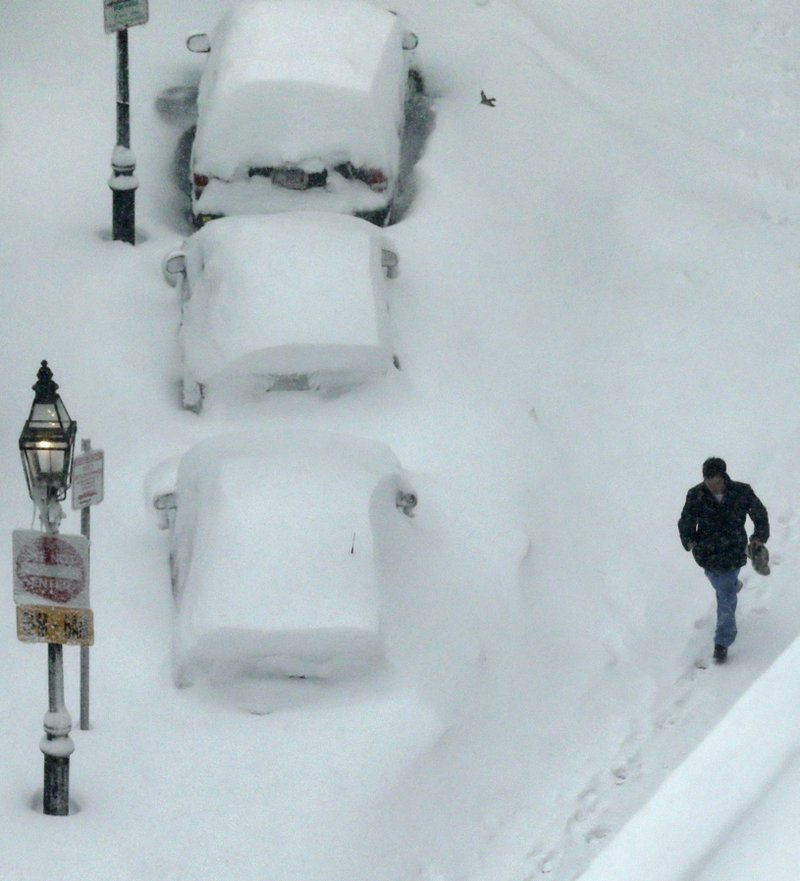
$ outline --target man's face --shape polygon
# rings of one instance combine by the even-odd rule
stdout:
[[[704,482],[706,486],[712,494],[718,495],[723,493],[725,489],[725,479],[724,475],[718,475],[706,478]]]

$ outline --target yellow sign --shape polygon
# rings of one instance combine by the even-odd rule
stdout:
[[[54,606],[18,605],[16,609],[17,613],[17,636],[20,641],[31,643],[50,643],[72,645],[91,646],[94,642],[93,613],[91,609],[78,609]]]

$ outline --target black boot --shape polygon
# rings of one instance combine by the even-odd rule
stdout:
[[[717,644],[715,644],[713,656],[715,661],[718,663],[724,663],[726,660],[728,651],[727,647]]]

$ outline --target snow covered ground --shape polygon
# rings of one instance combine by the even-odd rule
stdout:
[[[788,0],[731,0],[726,4],[657,0],[633,8],[620,0],[401,0],[393,4],[416,31],[434,116],[405,216],[390,232],[403,259],[394,290],[392,323],[401,371],[333,400],[298,392],[209,400],[202,416],[180,410],[179,309],[161,276],[160,259],[186,236],[186,199],[171,181],[175,149],[192,113],[164,112],[164,90],[197,84],[203,60],[182,48],[187,32],[211,28],[227,4],[214,0],[152,2],[150,24],[131,31],[132,145],[138,159],[137,246],[110,242],[110,158],[114,140],[114,39],[103,34],[100,3],[6,0],[0,38],[1,275],[4,292],[0,464],[7,488],[0,520],[10,595],[0,610],[0,733],[6,758],[0,778],[0,876],[20,881],[63,879],[295,881],[471,881],[542,878],[620,881],[640,830],[669,822],[675,792],[721,813],[691,863],[669,862],[665,836],[655,839],[663,878],[715,881],[732,873],[795,881],[792,845],[775,832],[798,800],[797,741],[765,735],[790,726],[800,615],[792,574],[798,567],[797,356],[800,195],[797,100],[800,14]],[[381,549],[383,630],[391,669],[353,686],[312,684],[304,692],[258,681],[176,690],[170,672],[172,609],[166,541],[144,504],[144,479],[153,466],[208,436],[262,426],[308,426],[387,442],[403,464],[421,500],[403,542]],[[32,519],[16,446],[41,358],[47,358],[80,433],[106,452],[106,500],[92,512],[92,592],[97,638],[92,654],[92,731],[74,731],[71,817],[40,815],[42,720],[47,701],[45,650],[15,640],[10,533]],[[773,575],[744,574],[739,636],[726,667],[697,668],[712,648],[712,595],[701,572],[679,546],[675,525],[684,495],[711,454],[724,456],[734,478],[751,482],[771,513]],[[66,650],[68,706],[77,717],[77,650]],[[724,732],[743,738],[741,751],[713,750]],[[763,773],[748,770],[747,757],[760,749]],[[76,513],[61,531],[79,532]]]

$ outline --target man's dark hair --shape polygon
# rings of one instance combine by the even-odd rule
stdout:
[[[725,476],[727,473],[727,467],[725,461],[718,457],[710,457],[703,463],[702,472],[704,479],[711,478],[717,476]]]

